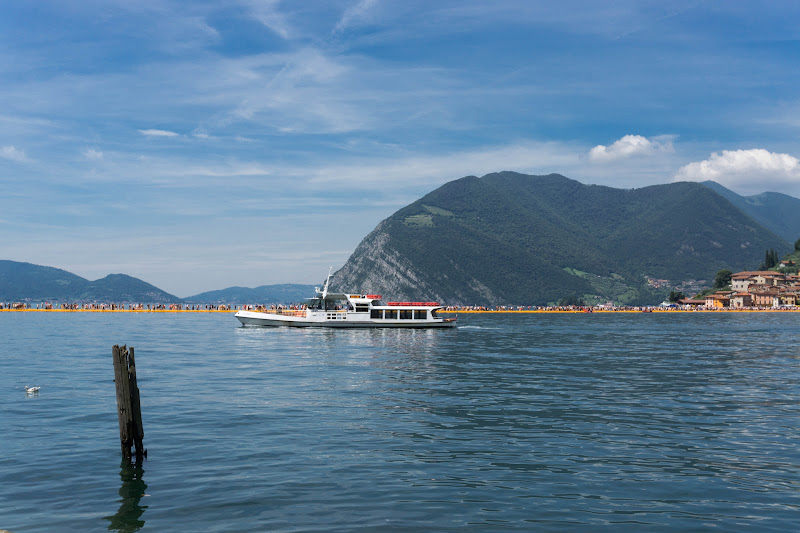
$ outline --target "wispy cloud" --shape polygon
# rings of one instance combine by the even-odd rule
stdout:
[[[260,55],[232,61],[222,61],[216,66],[228,81],[226,99],[235,105],[227,114],[227,125],[244,121],[262,124],[277,131],[294,134],[305,133],[341,133],[365,128],[366,119],[375,104],[374,93],[365,93],[365,88],[356,86],[367,82],[362,71],[349,64],[347,59],[333,56],[318,48],[305,47],[288,53]]]
[[[284,39],[289,39],[291,32],[289,24],[285,17],[279,9],[279,0],[248,0],[246,3],[253,18]]]
[[[643,156],[650,155],[661,152],[670,152],[674,151],[672,140],[673,136],[661,136],[650,139],[640,135],[626,135],[621,138],[609,146],[597,145],[589,151],[589,157],[591,161],[598,162],[608,162],[636,156]]]
[[[708,159],[690,163],[680,168],[674,177],[674,181],[701,181],[712,180],[724,185],[751,192],[761,192],[765,188],[790,185],[796,186],[800,185],[800,160],[790,154],[773,152],[763,149],[749,149],[745,150],[724,150],[720,153],[712,153]]]
[[[412,153],[368,159],[350,159],[336,166],[322,165],[309,170],[310,183],[335,183],[372,190],[395,190],[400,182],[406,187],[417,187],[421,193],[453,179],[469,175],[480,175],[503,170],[536,173],[569,172],[580,166],[580,149],[567,143],[549,142],[521,141],[502,146],[484,147],[467,151],[456,151],[436,154]]]
[[[377,0],[359,0],[346,9],[340,19],[335,26],[334,32],[338,32],[342,31],[357,21],[363,19],[374,5],[377,3]]]
[[[157,137],[178,137],[179,135],[178,133],[166,130],[154,129],[149,129],[141,130],[137,130],[142,134],[146,136]]]
[[[0,147],[0,157],[13,161],[18,162],[25,162],[29,161],[29,160],[24,151],[13,146],[9,145]]]

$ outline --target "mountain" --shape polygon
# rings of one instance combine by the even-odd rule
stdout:
[[[471,175],[448,183],[385,219],[361,242],[343,268],[333,276],[333,288],[382,293],[397,299],[435,299],[447,304],[514,305],[542,305],[556,302],[563,297],[582,298],[589,302],[612,300],[618,303],[657,303],[671,287],[693,280],[708,283],[719,269],[743,270],[761,262],[766,249],[788,250],[788,242],[750,217],[717,192],[702,184],[684,182],[627,190],[583,184],[560,175],[534,176],[502,171],[479,178]],[[666,287],[647,282],[648,278],[667,280]]]
[[[112,274],[100,279],[89,283],[89,287],[83,294],[82,299],[89,300],[117,302],[139,302],[172,303],[181,301],[181,299],[137,278],[122,274]]]
[[[99,280],[91,281],[61,269],[22,262],[0,260],[0,301],[7,302],[30,300],[75,302],[80,301],[161,303],[181,302],[180,298],[165,292],[150,284],[136,278],[122,274],[113,274]]]
[[[772,231],[786,240],[793,243],[800,238],[800,199],[780,193],[767,192],[752,196],[742,196],[713,181],[707,181],[702,184],[718,193],[727,199],[738,208]]]
[[[6,260],[0,260],[0,301],[7,302],[28,299],[44,299],[61,300],[70,295],[84,292],[89,284],[88,280],[66,271],[56,268]]]
[[[185,302],[192,303],[214,304],[218,303],[235,304],[284,304],[300,302],[314,294],[314,286],[298,284],[281,284],[277,285],[265,285],[254,288],[238,287],[231,287],[224,289],[206,292],[185,298]]]
[[[313,294],[314,286],[297,284],[266,285],[254,288],[236,287],[206,292],[182,299],[141,280],[124,274],[112,274],[95,281],[91,281],[61,269],[22,262],[0,260],[0,302],[30,301],[67,302],[94,301],[100,302],[173,303],[185,302],[189,303],[216,304],[292,303],[301,301]]]

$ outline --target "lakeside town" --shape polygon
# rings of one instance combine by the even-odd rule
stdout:
[[[739,309],[791,308],[796,307],[800,301],[800,274],[791,274],[773,271],[755,271],[751,272],[741,272],[731,275],[730,289],[722,290],[706,295],[701,304],[698,300],[683,301],[688,305],[702,305],[707,308],[714,309],[726,308]]]

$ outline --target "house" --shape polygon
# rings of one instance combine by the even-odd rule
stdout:
[[[784,295],[781,295],[780,300],[781,305],[792,306],[797,306],[800,299],[800,295],[796,292],[788,292]]]
[[[734,292],[738,292],[747,291],[750,285],[754,284],[774,286],[785,284],[789,275],[772,271],[746,271],[737,273],[731,275],[731,286]]]
[[[730,303],[730,299],[728,295],[732,293],[729,291],[722,291],[706,296],[705,299],[705,306],[708,308],[725,308],[729,307]]]
[[[753,304],[753,299],[751,293],[747,292],[735,292],[730,297],[730,307],[739,309],[747,307],[751,307]]]
[[[758,274],[758,272],[739,272],[731,276],[731,286],[734,291],[739,292],[748,290],[749,285],[753,283],[752,277]]]
[[[753,305],[759,307],[777,307],[780,303],[780,290],[773,288],[764,291],[756,292],[752,292]]]

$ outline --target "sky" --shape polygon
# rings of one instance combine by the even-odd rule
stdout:
[[[242,0],[100,0],[52,1],[6,0],[0,4],[0,258],[54,266],[93,280],[116,272],[135,276],[179,297],[234,286],[322,282],[330,267],[341,268],[361,240],[382,220],[450,180],[506,170],[535,174],[559,173],[583,183],[632,188],[678,181],[716,181],[744,196],[772,190],[800,198],[800,3],[793,1],[532,1]]]

